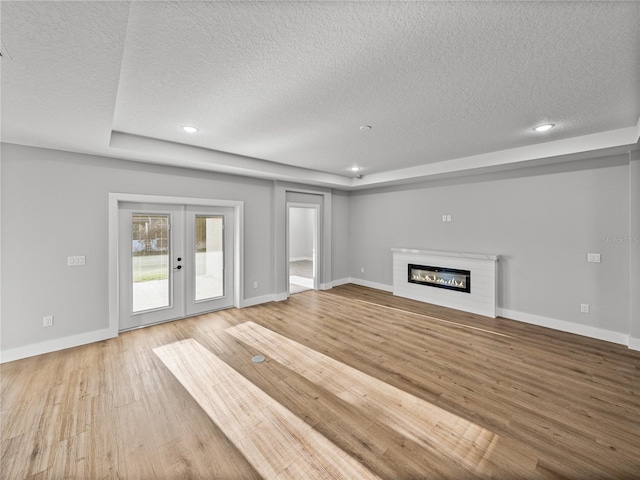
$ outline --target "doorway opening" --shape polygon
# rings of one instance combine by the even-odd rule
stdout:
[[[243,289],[242,276],[243,269],[244,201],[122,193],[109,193],[109,315],[108,338],[116,337],[121,331],[229,307],[242,308]],[[171,281],[154,283],[162,292],[162,302],[154,295],[153,303],[143,303],[143,296],[147,294],[140,284],[164,279]],[[220,255],[220,245],[224,250],[222,267],[224,274],[222,289],[219,285],[220,262],[215,261]],[[153,263],[153,272],[147,272],[152,257],[159,261]],[[161,318],[153,318],[156,313]],[[223,238],[219,235],[222,228]]]
[[[318,290],[318,260],[319,228],[318,224],[319,216],[319,206],[311,204],[301,204],[287,203],[288,227],[288,273],[289,293],[294,294],[313,289]]]

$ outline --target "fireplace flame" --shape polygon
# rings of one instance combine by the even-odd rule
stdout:
[[[452,278],[448,280],[446,280],[436,275],[431,276],[427,275],[413,274],[412,277],[413,280],[448,285],[464,288],[465,284],[464,280],[458,281]]]
[[[458,269],[420,265],[408,264],[408,272],[407,281],[413,283],[457,291],[465,293],[470,293],[471,288],[471,271]]]

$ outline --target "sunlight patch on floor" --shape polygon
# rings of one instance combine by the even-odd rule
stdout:
[[[357,479],[372,480],[379,478],[301,419],[265,393],[194,339],[191,338],[153,349],[155,353],[196,401],[263,478],[270,480],[298,480],[302,478],[341,480]]]
[[[505,457],[512,455],[518,459],[510,466],[515,476],[526,476],[535,469],[537,457],[519,446],[501,441],[498,435],[474,423],[316,351],[248,320],[225,331],[250,346],[347,402],[362,409],[399,433],[460,464],[476,473],[491,474],[500,470],[491,460],[497,449],[503,450],[507,455],[501,455],[500,464],[505,465]]]

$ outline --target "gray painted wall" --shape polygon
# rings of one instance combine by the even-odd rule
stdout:
[[[606,242],[607,238],[625,237],[629,231],[629,156],[616,157],[400,187],[391,187],[352,193],[350,200],[350,276],[385,285],[392,284],[392,247],[495,254],[500,255],[498,304],[501,308],[628,334],[629,330],[629,245]],[[586,263],[587,252],[602,253],[602,264]],[[580,313],[580,303],[590,303],[591,314]],[[442,215],[452,215],[452,222],[442,222]]]
[[[332,272],[333,280],[342,280],[347,279],[351,276],[349,269],[349,259],[350,255],[349,248],[344,248],[344,246],[349,246],[350,216],[350,207],[349,209],[350,198],[349,193],[340,191],[333,191],[332,198],[332,240],[333,244],[332,255]]]
[[[263,296],[272,292],[271,258],[272,254],[272,198],[273,182],[176,168],[129,162],[71,153],[2,144],[2,350],[8,349],[106,328],[108,324],[108,193],[112,192],[238,200],[245,201],[245,221],[244,282],[245,298]],[[85,267],[66,267],[67,256],[86,255]],[[42,328],[43,315],[54,315],[54,328]],[[259,281],[259,289],[253,289],[253,281]]]
[[[244,296],[248,299],[280,295],[285,281],[279,263],[284,262],[285,202],[294,190],[324,192],[330,214],[322,225],[331,245],[331,254],[326,263],[327,281],[354,278],[386,285],[391,285],[391,247],[402,247],[500,254],[499,307],[638,337],[638,293],[631,294],[628,279],[638,284],[638,275],[629,261],[638,266],[638,244],[616,241],[638,234],[637,208],[640,180],[637,154],[631,165],[628,156],[599,159],[478,176],[349,193],[263,180],[124,161],[65,152],[2,144],[1,170],[2,216],[2,265],[1,348],[5,350],[104,329],[108,326],[108,192],[240,200],[245,202]],[[86,267],[66,267],[66,257],[86,254]],[[602,253],[601,264],[586,263],[586,252]],[[42,327],[42,316],[55,315],[55,326],[49,330]],[[579,303],[590,303],[591,314],[579,313]],[[453,222],[442,223],[441,215],[452,214]]]

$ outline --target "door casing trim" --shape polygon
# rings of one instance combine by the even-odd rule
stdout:
[[[322,242],[321,236],[320,213],[321,209],[319,204],[304,203],[296,202],[286,202],[286,256],[287,262],[286,267],[287,289],[287,295],[290,296],[290,246],[289,242],[290,232],[290,208],[302,208],[314,211],[313,242],[315,246],[313,269],[313,290],[319,290],[320,283],[318,277],[319,267],[324,261],[323,257],[324,253],[321,248]]]
[[[181,197],[110,192],[109,197],[108,215],[109,221],[109,250],[108,254],[109,262],[109,324],[107,329],[111,338],[119,335],[119,289],[118,234],[118,217],[119,203],[126,202],[168,204],[179,204],[192,206],[231,207],[234,211],[234,250],[233,254],[234,274],[234,292],[233,305],[238,308],[242,307],[241,300],[244,295],[242,277],[244,258],[244,201]]]

